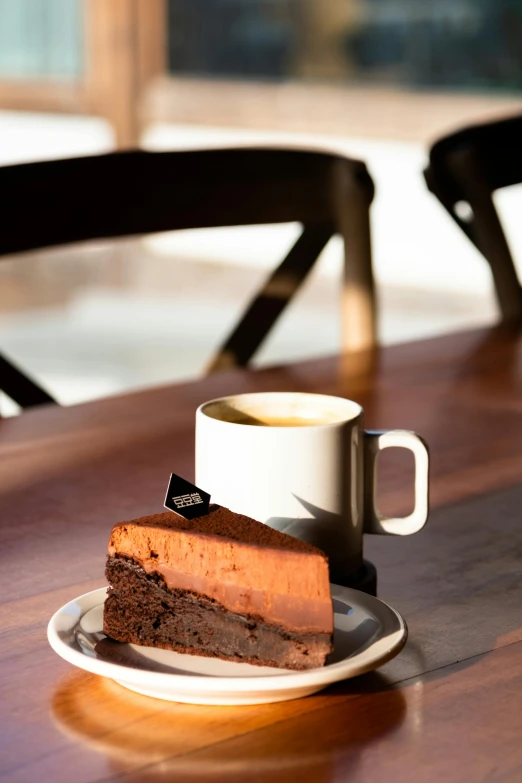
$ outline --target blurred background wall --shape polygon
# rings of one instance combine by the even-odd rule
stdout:
[[[15,0],[0,0],[0,164],[95,153],[120,148],[176,149],[261,144],[336,149],[366,161],[378,189],[372,212],[373,247],[380,302],[380,337],[385,344],[494,321],[496,313],[489,273],[485,263],[426,190],[422,175],[430,142],[443,134],[470,123],[522,111],[522,0]],[[224,336],[247,300],[296,235],[296,225],[186,232],[28,254],[0,261],[0,344],[7,354],[31,371],[65,404],[150,384],[197,376],[220,336]],[[332,240],[306,286],[259,355],[258,363],[323,355],[339,347],[340,245]],[[522,231],[513,188],[497,194],[515,254],[522,249]],[[1,400],[3,413],[16,410]]]

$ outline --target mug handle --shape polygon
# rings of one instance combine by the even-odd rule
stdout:
[[[429,455],[427,446],[423,439],[414,432],[403,430],[391,430],[389,431],[366,431],[364,441],[364,482],[365,486],[364,523],[364,532],[378,534],[401,535],[409,535],[417,532],[425,526],[428,516],[428,495]],[[399,447],[409,449],[413,453],[415,461],[415,504],[413,512],[408,516],[401,518],[388,518],[381,515],[377,507],[377,457],[379,452],[389,447]]]

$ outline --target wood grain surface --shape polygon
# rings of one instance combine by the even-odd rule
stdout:
[[[353,356],[336,357],[259,371],[232,371],[194,382],[68,408],[42,407],[0,424],[0,780],[15,783],[37,780],[83,783],[98,781],[282,781],[447,781],[508,783],[522,780],[522,527],[519,510],[522,506],[522,336],[504,329],[468,332]],[[67,600],[102,585],[107,540],[114,521],[160,510],[169,472],[193,476],[195,407],[204,400],[227,393],[289,389],[349,396],[364,405],[368,428],[407,428],[420,432],[431,446],[433,516],[423,532],[408,538],[366,537],[366,553],[378,566],[380,596],[397,607],[409,621],[410,639],[403,653],[377,673],[339,684],[307,699],[278,704],[236,708],[199,707],[157,701],[131,693],[112,682],[74,669],[49,649],[45,630],[51,614]],[[411,465],[397,453],[387,454],[380,471],[382,508],[403,512],[411,502]]]

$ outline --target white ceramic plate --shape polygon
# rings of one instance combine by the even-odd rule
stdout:
[[[400,652],[407,639],[407,626],[399,613],[378,599],[352,589],[331,585],[334,608],[334,650],[324,667],[299,672],[226,661],[115,642],[105,637],[102,631],[103,606],[107,588],[102,588],[81,596],[65,605],[53,615],[48,626],[48,639],[53,649],[64,659],[80,668],[112,679],[129,689],[151,697],[194,704],[227,705],[259,704],[300,698],[318,691],[332,683],[359,675],[374,669],[388,661]]]

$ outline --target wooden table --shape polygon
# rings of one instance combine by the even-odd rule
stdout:
[[[522,506],[519,514],[516,485],[522,475],[522,336],[500,330],[480,330],[384,349],[377,354],[332,358],[260,371],[234,371],[196,382],[68,408],[46,407],[0,422],[0,779],[14,783],[41,781],[85,783],[92,781],[249,781],[335,783],[346,780],[369,781],[520,782],[522,775]],[[432,451],[432,522],[420,534],[407,538],[367,537],[366,552],[379,568],[379,594],[403,612],[410,626],[410,639],[403,653],[377,673],[339,684],[305,700],[253,707],[219,708],[171,704],[132,694],[116,684],[78,670],[61,660],[48,646],[45,627],[52,613],[65,602],[102,584],[106,543],[113,522],[160,510],[169,472],[193,476],[194,409],[203,400],[224,394],[259,390],[301,390],[343,395],[363,403],[369,428],[411,428],[426,436]],[[402,510],[410,502],[411,466],[389,458],[382,465],[382,501],[387,510]]]

